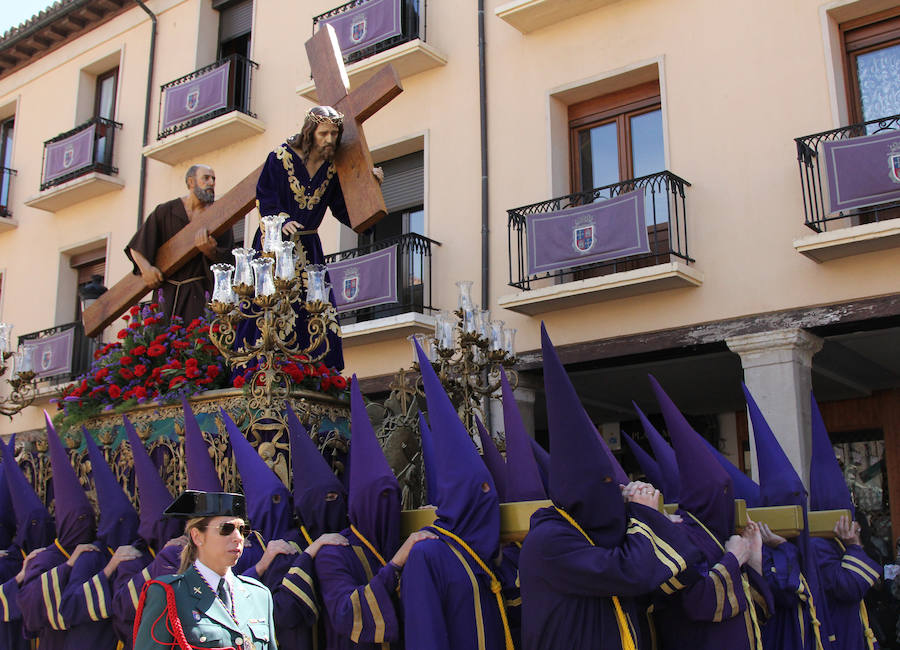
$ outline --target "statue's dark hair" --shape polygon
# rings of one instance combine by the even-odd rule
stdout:
[[[314,134],[320,123],[326,123],[332,121],[328,118],[337,118],[341,115],[336,110],[328,106],[316,106],[310,110],[305,119],[300,132],[288,138],[287,141],[290,146],[298,150],[302,159],[306,160],[315,143]],[[338,127],[338,136],[336,142],[336,148],[340,144],[343,133],[343,125],[342,120],[336,120]]]

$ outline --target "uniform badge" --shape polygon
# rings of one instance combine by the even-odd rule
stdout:
[[[202,590],[201,587],[197,586],[195,586],[194,588],[193,586],[193,591],[196,596],[200,596],[202,594]]]
[[[202,619],[200,612],[196,610],[192,610],[192,615],[195,621],[198,622]]]

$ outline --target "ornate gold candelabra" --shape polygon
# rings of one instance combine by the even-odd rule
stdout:
[[[231,368],[256,367],[248,382],[250,395],[247,408],[251,414],[249,431],[261,432],[279,430],[286,426],[281,410],[292,391],[292,379],[284,369],[285,363],[296,362],[318,364],[330,351],[328,331],[341,335],[336,313],[328,298],[324,266],[309,264],[303,248],[299,246],[299,254],[294,255],[295,242],[280,240],[283,217],[263,217],[263,254],[254,260],[255,250],[246,248],[234,249],[235,265],[217,264],[210,267],[216,280],[210,307],[215,314],[209,336]],[[297,333],[298,313],[305,311],[306,342]],[[255,327],[259,335],[253,341],[251,325]],[[251,334],[250,339],[238,342],[239,332],[242,337]]]
[[[34,402],[37,394],[35,376],[30,357],[23,345],[16,353],[8,350],[12,326],[6,323],[0,323],[0,378],[9,373],[6,383],[11,387],[10,393],[0,399],[0,413],[10,418],[17,414]]]

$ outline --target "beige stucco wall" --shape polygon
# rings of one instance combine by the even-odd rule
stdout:
[[[662,95],[668,168],[692,183],[687,198],[688,242],[704,285],[551,312],[543,316],[557,344],[644,332],[783,309],[817,305],[897,292],[900,249],[817,264],[796,252],[791,242],[812,232],[804,226],[794,138],[839,125],[845,110],[840,69],[830,45],[837,20],[882,9],[886,2],[757,1],[741,3],[712,0],[623,0],[524,35],[493,14],[500,1],[487,1],[487,91],[489,104],[491,305],[494,316],[519,329],[519,349],[537,349],[539,320],[497,308],[496,298],[517,291],[508,285],[506,209],[569,193],[565,103],[579,85],[596,84],[644,65],[658,68]],[[71,320],[67,301],[58,300],[61,253],[95,240],[108,240],[108,286],[130,270],[121,250],[135,229],[150,23],[136,7],[0,82],[0,109],[17,101],[13,213],[19,227],[0,234],[1,320],[13,322],[19,335]],[[426,134],[426,223],[428,236],[443,243],[433,256],[433,304],[455,308],[455,280],[471,278],[480,297],[480,179],[476,7],[450,0],[428,0],[426,41],[448,59],[446,65],[403,79],[404,93],[365,124],[371,148]],[[295,93],[310,77],[303,44],[311,33],[311,17],[334,6],[335,1],[256,0],[251,58],[260,64],[253,77],[252,106],[267,131],[201,158],[215,167],[220,195],[257,166],[273,146],[293,131],[310,102]],[[116,137],[115,161],[125,188],[53,213],[25,207],[22,201],[39,191],[42,142],[78,124],[80,71],[115,52],[121,52],[117,119],[125,125]],[[153,0],[148,4],[160,17],[150,125],[155,142],[160,85],[213,60],[215,32],[210,0]],[[363,377],[393,372],[410,357],[404,340],[348,348],[347,368]],[[149,159],[146,210],[183,192],[183,173],[191,161],[171,166]],[[40,412],[33,407],[9,423],[0,421],[0,434],[40,426]],[[340,226],[329,218],[320,230],[326,252],[338,250]]]

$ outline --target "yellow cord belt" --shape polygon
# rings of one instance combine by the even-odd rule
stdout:
[[[496,599],[498,606],[504,631],[505,643],[506,650],[514,650],[509,624],[503,599],[501,592],[502,588],[501,584],[494,574],[483,561],[471,548],[465,541],[453,533],[439,526],[433,524],[429,527],[437,531],[440,534],[447,536],[461,546],[466,552],[490,578],[490,588]]]
[[[375,548],[373,544],[363,535],[360,532],[352,523],[349,527],[353,533],[376,558],[380,563],[383,568],[387,563],[379,552]]]
[[[636,646],[627,620],[619,600],[617,596],[610,596],[614,607],[623,650],[636,650]],[[557,512],[569,523],[584,536],[584,537],[592,546],[596,546],[593,541],[576,521],[567,512],[556,506],[554,506]]]

